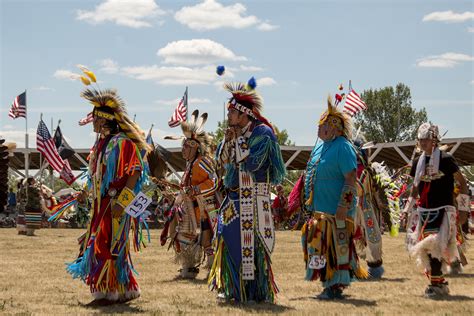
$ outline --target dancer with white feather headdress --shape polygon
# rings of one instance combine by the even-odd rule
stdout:
[[[213,233],[212,220],[210,215],[217,207],[215,193],[218,185],[214,162],[210,155],[212,147],[212,138],[202,129],[207,120],[207,112],[199,116],[199,110],[194,110],[190,121],[181,122],[182,131],[184,136],[178,137],[169,136],[165,139],[183,139],[182,148],[182,154],[186,162],[185,171],[179,186],[180,190],[175,200],[173,207],[161,236],[161,244],[165,244],[168,236],[171,240],[171,244],[174,248],[176,261],[181,265],[179,277],[191,279],[195,278],[199,272],[199,268],[205,255],[207,262],[205,266],[209,268],[214,258],[213,248],[210,246]]]

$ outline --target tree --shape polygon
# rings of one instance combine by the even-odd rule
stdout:
[[[360,125],[363,133],[368,141],[381,142],[391,142],[413,140],[416,138],[417,129],[422,123],[427,122],[427,113],[424,107],[418,112],[412,106],[411,94],[410,88],[402,83],[399,83],[395,88],[391,87],[385,87],[379,90],[366,90],[362,93],[361,97],[367,105],[367,110],[355,116],[356,124],[357,129]]]
[[[278,127],[274,125],[275,134],[277,138],[277,140],[280,146],[294,146],[295,144],[296,143],[290,141],[288,133],[286,129],[284,129],[280,131]]]
[[[227,120],[223,120],[225,121],[218,121],[218,125],[216,130],[215,132],[211,132],[209,133],[213,138],[216,145],[218,144],[224,139],[225,131],[227,128],[228,127]]]

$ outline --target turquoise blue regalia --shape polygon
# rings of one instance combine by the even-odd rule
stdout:
[[[356,157],[354,149],[348,140],[342,135],[332,140],[323,142],[314,148],[307,166],[305,182],[305,194],[306,208],[314,215],[302,228],[302,243],[306,264],[306,280],[322,280],[324,288],[336,286],[342,288],[349,285],[353,277],[366,278],[366,272],[359,267],[358,260],[353,241],[354,225],[355,197],[356,193],[354,191],[353,202],[348,211],[346,221],[335,221],[335,214],[345,189],[345,175],[356,168]]]

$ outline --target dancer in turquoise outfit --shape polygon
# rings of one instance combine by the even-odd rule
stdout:
[[[353,240],[354,228],[354,214],[356,203],[356,170],[357,164],[356,155],[352,145],[349,141],[350,137],[351,126],[349,118],[335,107],[329,98],[328,103],[328,109],[321,117],[319,122],[318,137],[322,140],[322,144],[317,144],[313,150],[306,169],[305,190],[306,209],[313,215],[302,228],[302,242],[304,255],[306,263],[306,280],[313,280],[320,279],[323,283],[324,291],[316,298],[323,299],[343,299],[342,292],[350,283],[353,278],[367,278],[367,272],[360,268]]]

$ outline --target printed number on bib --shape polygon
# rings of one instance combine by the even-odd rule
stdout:
[[[312,269],[320,269],[324,268],[326,264],[326,260],[324,256],[322,255],[312,255],[309,264],[309,268]]]
[[[152,199],[144,194],[145,193],[139,192],[132,201],[125,209],[126,213],[135,218],[141,215],[152,201]]]

